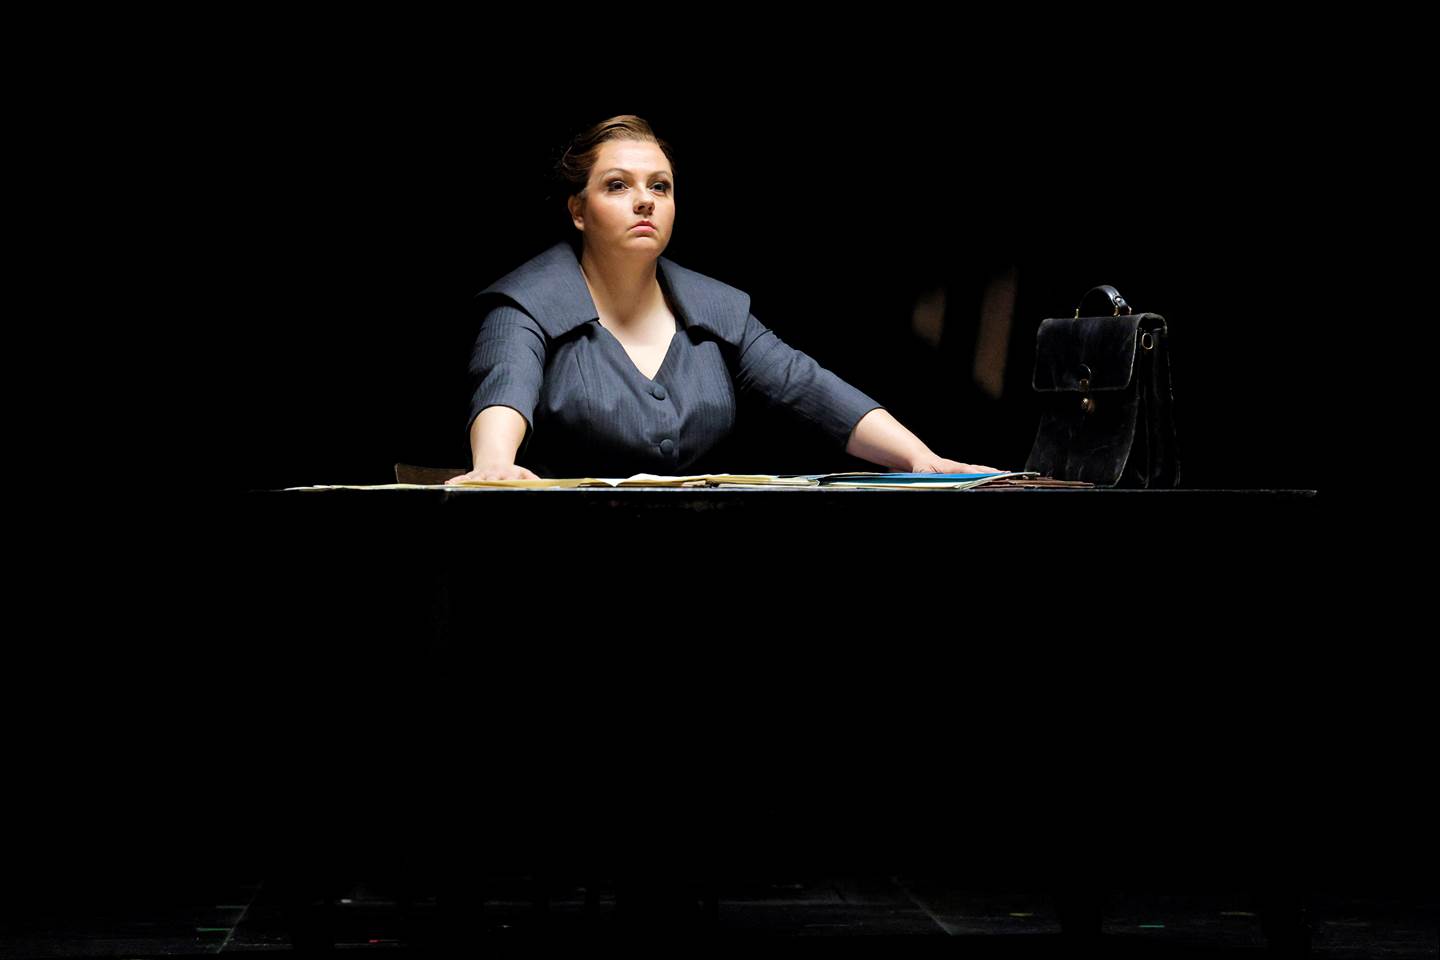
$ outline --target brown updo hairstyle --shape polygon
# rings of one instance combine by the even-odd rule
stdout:
[[[589,177],[598,158],[601,145],[611,140],[623,140],[653,142],[661,149],[675,174],[675,164],[670,146],[654,134],[653,130],[645,120],[635,115],[618,115],[599,122],[577,134],[564,149],[555,165],[554,172],[567,198],[578,195],[583,203],[588,187]]]

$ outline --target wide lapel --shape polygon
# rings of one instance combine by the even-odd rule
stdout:
[[[582,324],[598,319],[598,313],[570,242],[560,241],[481,291],[476,297],[501,296],[511,299],[536,320],[549,337],[558,339]],[[682,323],[703,328],[715,337],[737,346],[741,343],[749,313],[750,298],[746,293],[725,283],[688,269],[663,256],[657,262],[657,277],[678,302],[684,316]]]

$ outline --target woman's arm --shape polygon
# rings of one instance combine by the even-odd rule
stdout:
[[[472,470],[446,482],[473,480],[539,479],[534,473],[515,464],[518,453],[533,432],[531,422],[543,379],[546,350],[544,333],[533,319],[517,308],[500,304],[486,314],[472,352],[469,369],[473,386],[469,439],[472,456]]]
[[[481,410],[472,423],[470,434],[473,466],[471,472],[447,479],[446,483],[486,480],[541,479],[531,471],[514,463],[516,453],[527,430],[527,421],[519,412],[509,406],[493,405]]]
[[[990,467],[962,463],[937,456],[874,399],[785,342],[750,313],[742,339],[737,384],[741,392],[758,392],[770,404],[787,410],[819,428],[852,456],[905,472],[960,473],[1004,472]]]
[[[743,394],[757,393],[772,408],[781,410],[811,425],[830,439],[836,449],[843,449],[854,432],[855,425],[868,413],[883,405],[821,365],[807,354],[792,347],[750,313],[742,339],[736,381],[737,389]]]
[[[884,408],[876,408],[864,415],[856,425],[846,446],[846,453],[859,458],[903,472],[927,473],[986,473],[1003,472],[991,467],[959,462],[940,457],[928,448],[917,436],[907,429]]]
[[[514,463],[516,454],[527,430],[527,421],[516,409],[503,405],[492,405],[481,410],[472,423],[470,434],[470,443],[472,454],[472,466],[477,469],[484,463]]]
[[[934,456],[918,437],[903,426],[885,408],[876,408],[864,415],[856,425],[845,448],[847,454],[874,463],[899,470],[911,471],[913,463]]]

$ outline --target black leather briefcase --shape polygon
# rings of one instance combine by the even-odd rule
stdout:
[[[1179,485],[1180,466],[1173,411],[1168,334],[1165,318],[1155,313],[1134,313],[1115,288],[1104,284],[1091,289],[1082,297],[1073,317],[1044,319],[1039,328],[1032,386],[1041,396],[1041,418],[1025,470],[1060,479],[1085,481],[1108,487],[1168,488]],[[1112,315],[1080,316],[1086,300],[1099,291],[1110,297]]]

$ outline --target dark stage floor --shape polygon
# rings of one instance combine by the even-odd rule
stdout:
[[[299,894],[279,881],[172,883],[24,891],[7,902],[0,957],[147,957],[293,951],[290,928],[297,913],[313,920],[331,903],[330,929],[338,949],[377,951],[400,957],[444,942],[443,955],[521,952],[543,945],[584,947],[632,935],[660,945],[697,936],[714,945],[785,952],[948,955],[969,957],[1266,955],[1266,939],[1253,895],[1228,893],[1108,893],[1104,899],[1100,941],[1087,943],[1061,933],[1055,897],[1044,893],[977,891],[918,877],[834,876],[732,881],[714,887],[713,912],[707,913],[704,895],[696,897],[693,926],[673,928],[675,912],[617,912],[617,885],[607,880],[584,885],[573,878],[549,878],[543,896],[533,877],[486,878],[455,895],[456,910],[441,912],[436,891],[376,882],[340,882]],[[1340,958],[1436,958],[1438,904],[1434,895],[1314,893],[1305,901],[1313,956]]]

